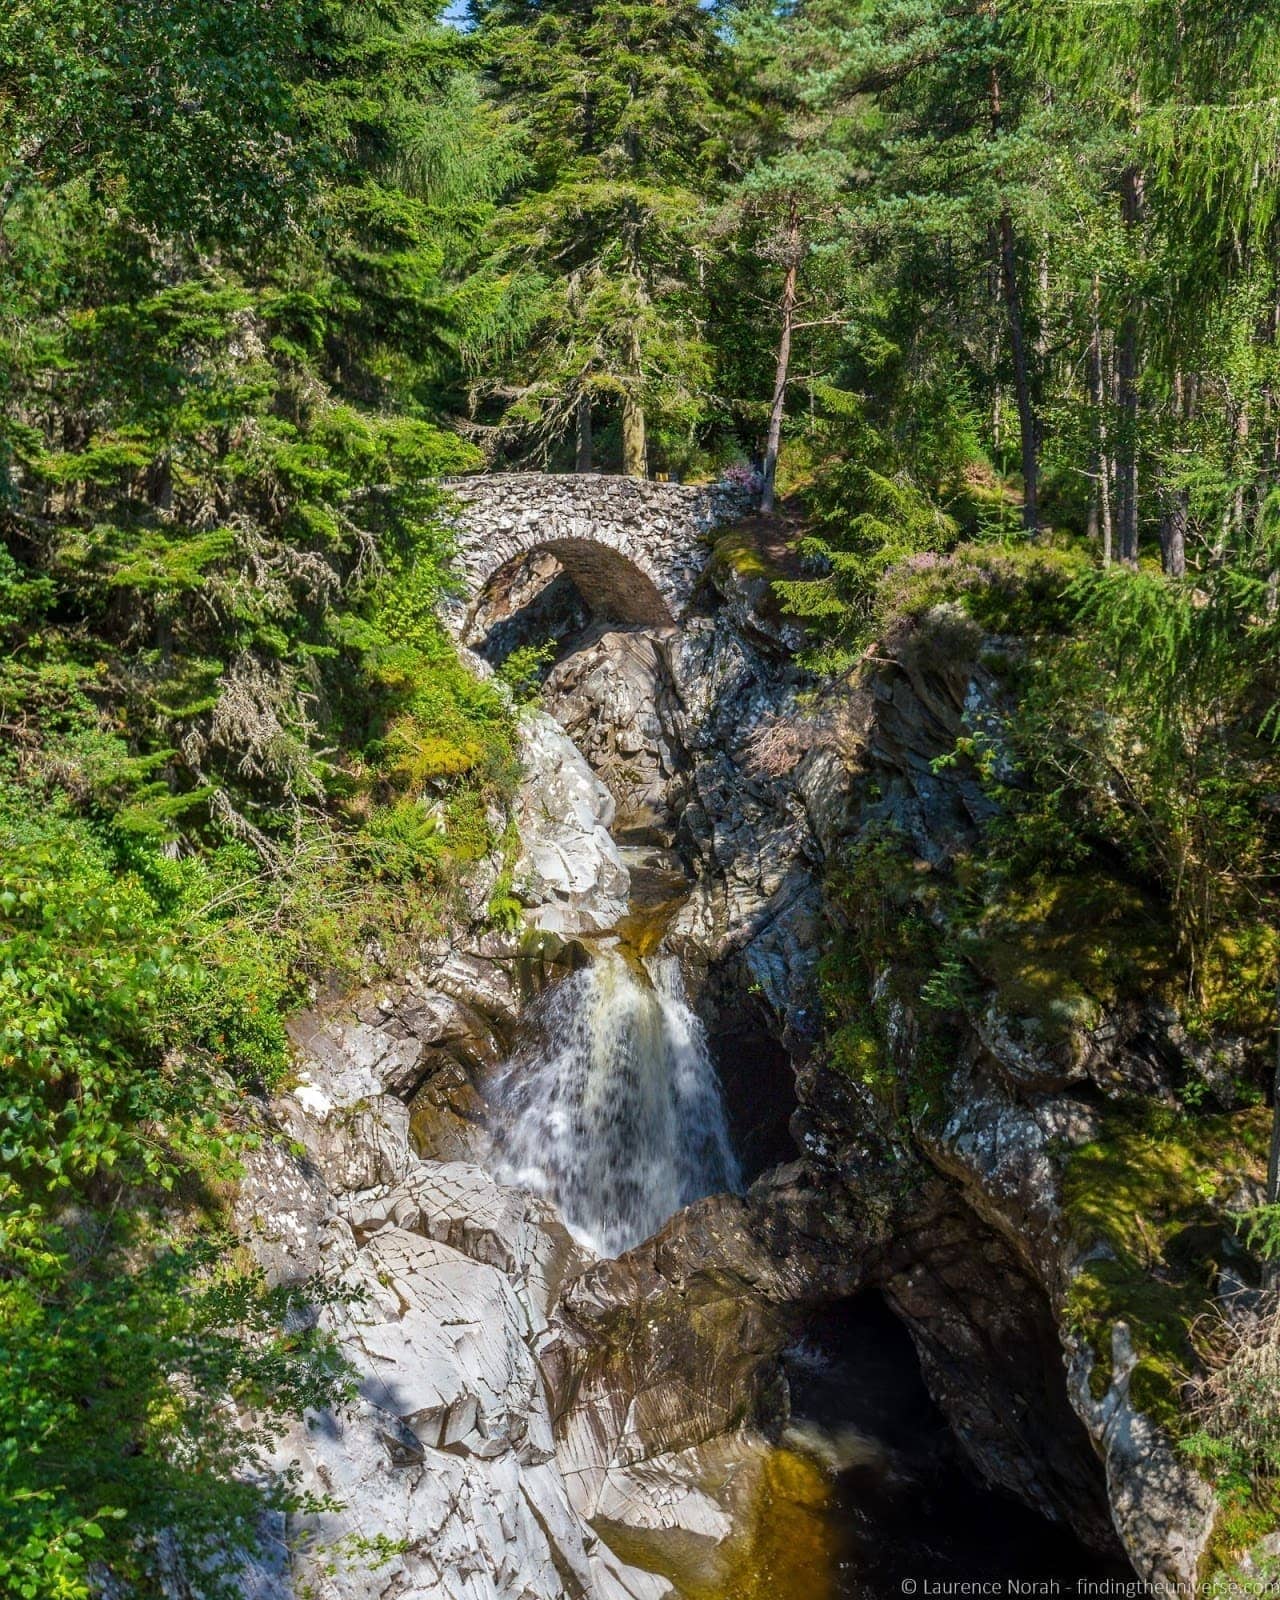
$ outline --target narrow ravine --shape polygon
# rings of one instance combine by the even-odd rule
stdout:
[[[778,846],[776,817],[793,805],[788,788],[757,773],[754,788],[762,820],[745,842],[730,833],[743,804],[734,794],[730,816],[716,815],[707,778],[741,740],[773,739],[791,707],[785,652],[758,672],[744,705],[692,729],[671,672],[697,650],[743,653],[738,621],[722,610],[689,633],[582,627],[585,606],[548,562],[479,616],[495,658],[548,636],[558,643],[545,705],[620,803],[613,832],[631,884],[626,917],[578,942],[576,966],[540,993],[522,1015],[518,1043],[487,1079],[488,1166],[500,1183],[552,1202],[575,1240],[602,1262],[589,1293],[608,1302],[627,1282],[629,1252],[646,1261],[688,1229],[700,1242],[691,1272],[718,1273],[717,1240],[752,1226],[721,1198],[744,1192],[742,1146],[769,1152],[748,1169],[767,1193],[799,1151],[782,1130],[795,1095],[791,1054],[759,1024],[762,983],[743,976],[731,907],[744,904],[769,939],[770,919],[754,914],[743,885],[772,875],[796,901],[816,887],[814,860],[793,840]],[[1070,1529],[982,1482],[931,1396],[908,1330],[874,1289],[847,1298],[801,1287],[783,1313],[793,1336],[777,1353],[774,1397],[689,1455],[692,1467],[653,1468],[659,1499],[680,1500],[661,1474],[689,1471],[729,1516],[717,1558],[695,1553],[702,1524],[688,1512],[616,1514],[603,1499],[593,1520],[621,1559],[667,1577],[690,1600],[891,1600],[910,1579],[1056,1579],[1128,1574],[1125,1563],[1089,1550]],[[803,987],[810,951],[772,956],[772,980]],[[601,1327],[587,1334],[587,1370],[620,1334]],[[731,909],[717,946],[705,910],[723,898]],[[696,969],[704,1020],[691,1003],[683,962]],[[743,861],[743,846],[763,843],[762,859]],[[715,842],[700,854],[699,827]]]
[[[825,1309],[811,1319],[804,1336],[784,1354],[793,1419],[784,1437],[793,1449],[804,1448],[823,1461],[831,1476],[829,1513],[833,1554],[830,1600],[888,1600],[907,1592],[905,1584],[1022,1583],[1030,1595],[1052,1580],[1065,1589],[1075,1579],[1133,1578],[1127,1564],[1091,1552],[1065,1528],[1048,1522],[1010,1495],[980,1483],[968,1468],[947,1423],[929,1396],[909,1334],[873,1290]]]
[[[820,956],[832,937],[826,871],[860,827],[851,802],[865,739],[874,734],[878,761],[933,771],[913,757],[925,717],[901,690],[862,731],[803,674],[757,580],[718,547],[697,607],[667,626],[596,616],[540,553],[477,600],[471,644],[498,637],[491,667],[524,648],[543,659],[540,704],[519,711],[523,779],[510,811],[512,847],[477,866],[474,919],[453,929],[401,983],[358,995],[347,1012],[301,1019],[301,1074],[280,1115],[310,1168],[262,1170],[241,1197],[249,1225],[315,1240],[314,1256],[364,1297],[327,1316],[362,1376],[356,1415],[311,1420],[289,1444],[317,1493],[338,1485],[343,1506],[288,1530],[323,1544],[383,1531],[408,1543],[390,1570],[406,1591],[470,1600],[468,1573],[486,1573],[499,1600],[894,1600],[906,1579],[1128,1575],[1111,1527],[1105,1479],[1066,1387],[1051,1304],[1005,1238],[940,1174],[879,1141],[873,1109],[824,1053]],[[485,913],[499,887],[520,913],[495,930]]]

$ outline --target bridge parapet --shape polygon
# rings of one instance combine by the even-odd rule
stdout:
[[[553,553],[593,607],[619,619],[651,626],[667,626],[679,620],[686,611],[710,553],[709,535],[718,526],[743,514],[752,504],[750,492],[734,484],[683,485],[596,474],[509,473],[446,479],[443,485],[457,503],[458,558],[471,599],[478,597],[497,572],[509,563],[540,549]]]

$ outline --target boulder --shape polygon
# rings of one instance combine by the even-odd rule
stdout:
[[[276,1108],[282,1127],[306,1149],[308,1159],[330,1190],[342,1192],[395,1182],[410,1165],[409,1113],[403,1097],[418,1080],[423,1048],[417,1040],[396,1038],[363,1022],[333,1018],[324,1021],[305,1013],[290,1024],[291,1037],[301,1053],[297,1080],[290,1094],[279,1101]]]
[[[599,629],[552,670],[543,686],[543,704],[572,738],[591,768],[609,787],[622,819],[631,824],[662,821],[670,808],[670,784],[681,758],[667,731],[673,693],[657,635],[644,630]]]

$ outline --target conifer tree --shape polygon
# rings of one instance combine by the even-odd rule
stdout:
[[[261,1541],[265,1510],[298,1503],[268,1455],[290,1417],[337,1400],[346,1381],[326,1335],[310,1327],[320,1285],[272,1290],[181,1200],[233,1176],[227,1125],[241,1120],[241,1087],[269,1088],[285,1065],[283,1019],[305,967],[357,959],[378,880],[396,882],[396,910],[373,914],[381,939],[415,897],[437,894],[449,846],[417,798],[432,783],[470,849],[488,849],[487,793],[510,767],[507,708],[461,669],[434,615],[449,552],[431,480],[478,454],[432,422],[432,399],[452,366],[453,280],[501,185],[505,146],[464,65],[467,42],[414,0],[358,5],[30,0],[0,17],[0,938],[0,1073],[11,1137],[0,1154],[0,1590],[29,1595],[181,1592],[230,1600],[244,1587],[238,1559]],[[307,905],[344,924],[334,941]]]
[[[494,219],[491,249],[473,291],[475,314],[469,346],[478,397],[498,402],[497,439],[518,441],[545,458],[572,428],[580,471],[592,465],[592,415],[607,408],[620,414],[623,471],[645,475],[653,423],[686,438],[701,412],[710,367],[702,332],[706,186],[714,160],[715,80],[721,61],[712,19],[694,0],[498,0],[479,14],[482,38],[498,100],[520,124],[529,177]]]
[[[720,343],[734,350],[732,319],[747,322],[749,343],[773,347],[772,382],[764,403],[761,511],[774,509],[777,469],[798,337],[806,354],[814,355],[813,335],[842,325],[850,278],[844,197],[852,181],[852,141],[838,130],[838,109],[823,92],[814,93],[805,80],[814,62],[806,55],[804,35],[771,7],[741,13],[736,19],[734,42],[737,71],[743,87],[732,130],[735,162],[744,169],[725,195],[738,282],[716,330]],[[770,383],[760,351],[753,350],[745,363],[722,363],[721,372],[729,381]],[[735,393],[736,406],[757,410]]]
[[[821,0],[797,15],[798,51],[809,63],[811,93],[847,107],[871,104],[861,116],[858,153],[862,174],[849,219],[876,256],[902,264],[905,293],[911,283],[948,278],[954,337],[967,358],[987,348],[985,384],[997,396],[1006,385],[1012,388],[1017,416],[1025,527],[1038,527],[1041,427],[1036,308],[1032,284],[1034,222],[1044,181],[1043,153],[1028,114],[1028,76],[1012,50],[1005,10],[991,0],[971,0],[964,5],[882,3],[853,8]]]
[[[1213,0],[1141,0],[1126,6],[1095,8],[1017,6],[1024,53],[1066,99],[1110,132],[1109,148],[1098,147],[1098,166],[1122,223],[1118,272],[1102,287],[1101,314],[1113,325],[1116,349],[1114,428],[1121,557],[1136,564],[1144,498],[1158,520],[1164,565],[1175,576],[1185,568],[1188,524],[1216,525],[1217,544],[1243,522],[1247,499],[1260,508],[1266,492],[1255,421],[1271,405],[1265,394],[1275,341],[1274,247],[1280,184],[1280,100],[1280,7],[1270,1],[1244,8]],[[1153,494],[1140,493],[1143,473],[1151,478]]]

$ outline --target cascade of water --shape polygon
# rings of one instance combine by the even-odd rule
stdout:
[[[653,957],[638,971],[616,952],[604,952],[596,962],[562,981],[544,1000],[537,1022],[538,1043],[516,1053],[504,1066],[495,1085],[493,1131],[497,1175],[503,1182],[553,1198],[573,1234],[599,1254],[615,1257],[652,1235],[677,1210],[706,1194],[739,1188],[742,1177],[730,1144],[719,1086],[702,1027],[687,1002],[677,961],[669,957]]]

